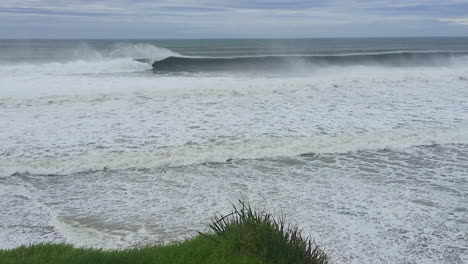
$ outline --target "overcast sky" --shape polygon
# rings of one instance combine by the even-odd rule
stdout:
[[[375,37],[398,36],[468,36],[468,0],[324,0],[320,1],[282,0],[175,0],[169,1],[143,0],[0,0],[0,38],[190,38],[236,38],[327,37]]]

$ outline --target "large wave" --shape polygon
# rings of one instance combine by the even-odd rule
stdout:
[[[154,70],[160,72],[176,72],[180,71],[191,72],[218,71],[269,71],[289,69],[334,66],[353,66],[357,65],[372,66],[393,66],[397,67],[420,66],[440,66],[458,62],[458,59],[467,56],[468,52],[454,52],[444,51],[422,52],[408,52],[363,53],[332,55],[282,55],[260,56],[220,57],[192,57],[172,56],[159,61],[155,61],[153,65]]]

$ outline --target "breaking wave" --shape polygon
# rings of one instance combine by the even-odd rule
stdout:
[[[67,55],[50,55],[51,59],[44,61],[36,61],[4,64],[0,65],[0,75],[12,76],[17,75],[59,75],[80,74],[123,73],[147,71],[152,69],[151,64],[156,61],[164,59],[173,56],[178,56],[180,55],[168,49],[158,47],[148,44],[118,44],[107,50],[99,50],[86,46],[80,47],[70,51],[57,51],[57,53],[70,53]],[[145,61],[138,61],[144,57]]]
[[[114,45],[110,48],[102,50],[84,44],[69,50],[59,50],[54,53],[43,57],[51,58],[44,61],[24,61],[0,65],[0,75],[28,75],[33,74],[50,75],[125,73],[147,71],[152,69],[156,72],[254,72],[259,71],[270,72],[293,71],[302,69],[321,68],[333,66],[387,66],[400,67],[423,66],[442,66],[463,63],[468,55],[468,51],[399,51],[375,53],[360,53],[325,55],[270,55],[223,57],[210,57],[186,56],[167,49],[144,43],[136,44],[121,43]]]
[[[192,57],[172,56],[153,63],[154,70],[160,72],[193,72],[216,71],[263,71],[281,70],[290,68],[295,69],[299,67],[304,67],[349,66],[361,65],[368,66],[389,66],[400,67],[423,66],[440,66],[459,62],[458,59],[466,57],[468,52],[458,52],[434,51],[432,52],[394,52],[372,53],[341,54],[339,55],[290,55],[256,56],[224,57]]]

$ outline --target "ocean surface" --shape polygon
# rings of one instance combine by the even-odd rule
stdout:
[[[285,215],[324,248],[334,263],[468,263],[468,38],[392,38],[384,39],[142,40],[0,40],[0,249],[43,242],[64,242],[87,247],[120,248],[185,239],[207,229],[207,224],[216,213],[228,213],[237,199],[245,199],[259,209]]]

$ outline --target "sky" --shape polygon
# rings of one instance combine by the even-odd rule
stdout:
[[[282,0],[175,0],[169,1],[147,0],[0,0],[0,38],[122,38],[166,39],[183,38],[293,38],[348,37],[396,37],[447,36],[468,36],[468,0],[324,0],[320,1]]]

